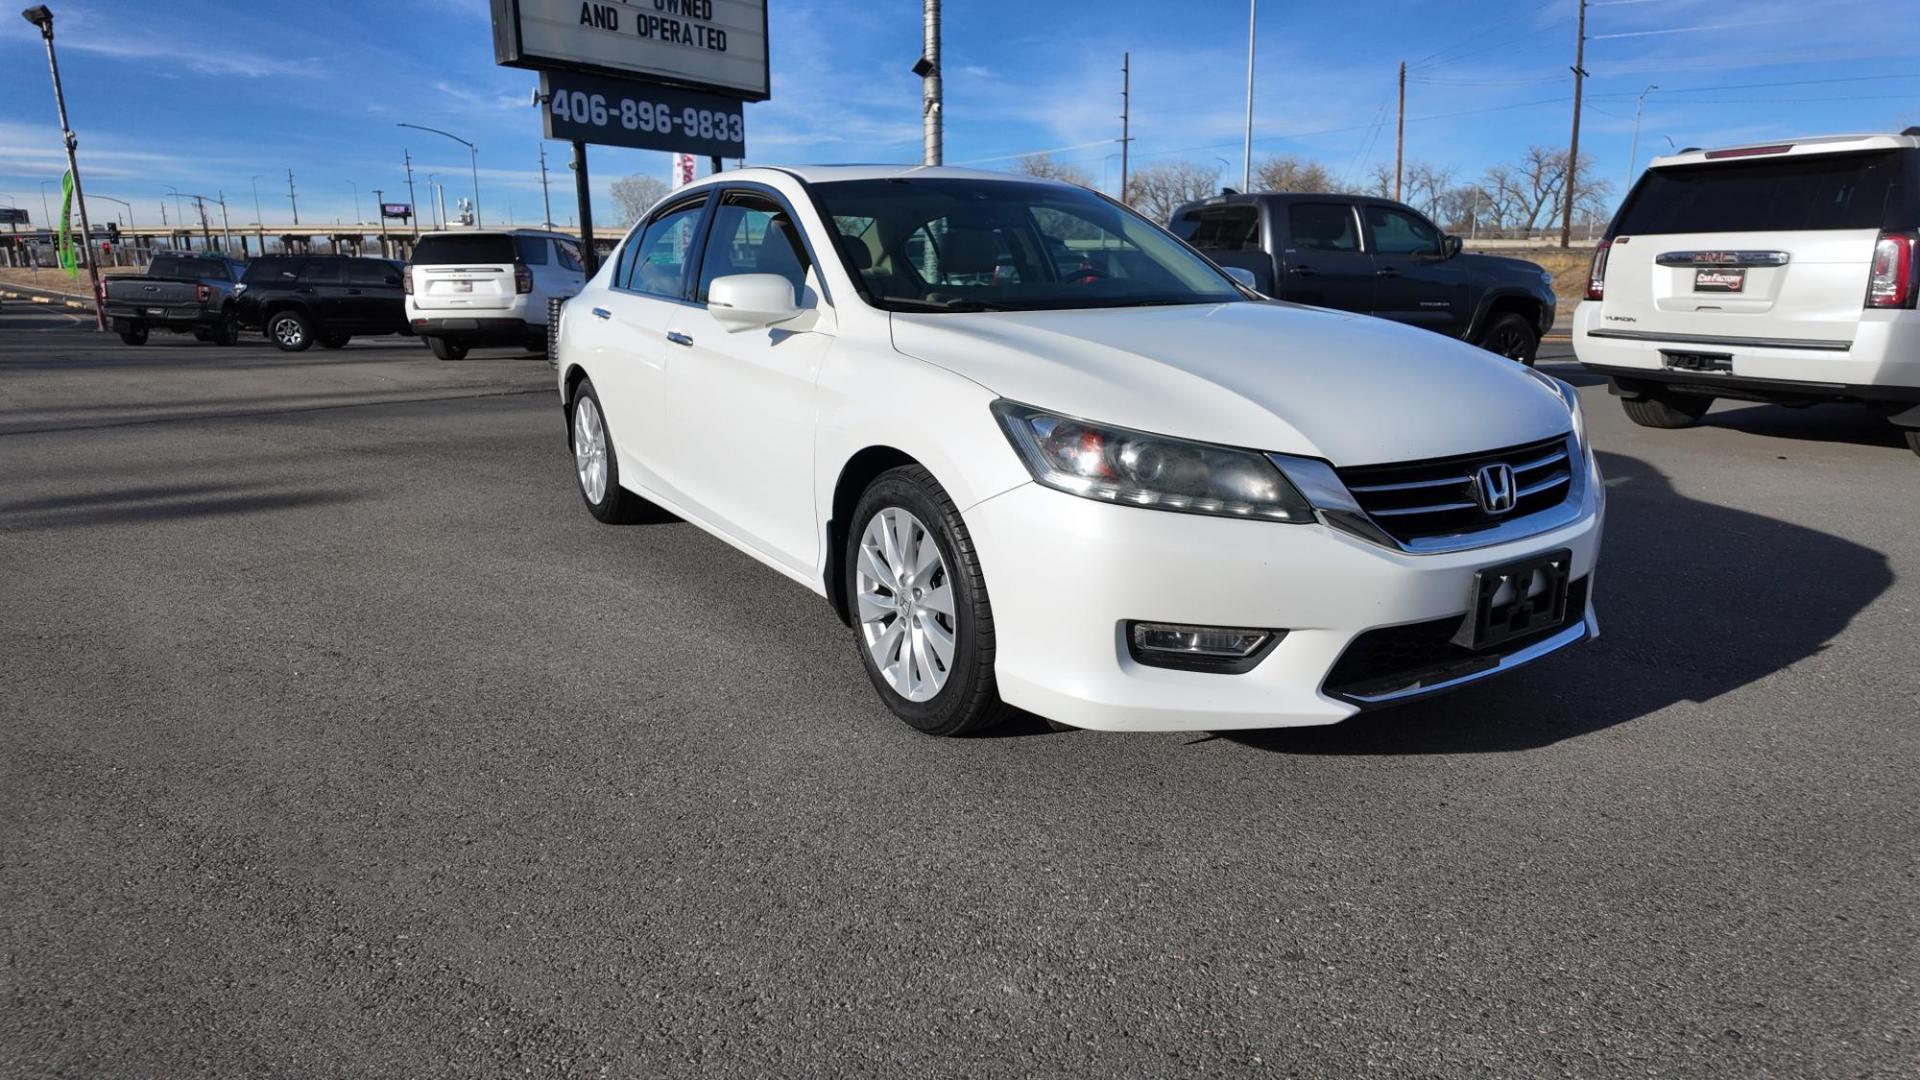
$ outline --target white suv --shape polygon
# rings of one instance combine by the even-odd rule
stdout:
[[[1643,426],[1677,429],[1697,421],[1717,397],[1800,406],[1822,402],[1855,402],[1876,408],[1903,430],[1909,446],[1920,453],[1920,312],[1916,312],[1916,259],[1920,257],[1920,127],[1898,135],[1829,136],[1657,157],[1629,195],[1594,255],[1587,294],[1574,318],[1573,343],[1583,365],[1610,378],[1630,418]]]
[[[581,291],[585,278],[578,240],[561,234],[532,229],[488,232],[449,232],[424,235],[417,243],[404,277],[406,314],[414,335],[424,338],[439,359],[460,360],[472,347],[507,346],[545,350],[550,298],[567,299]]]
[[[1152,222],[1080,186],[951,168],[811,166],[726,172],[679,191],[644,218],[561,315],[554,354],[580,491],[589,513],[606,523],[677,514],[831,602],[881,699],[912,727],[943,735],[982,728],[1016,706],[1073,727],[1116,729],[1216,729],[1320,724],[1490,678],[1585,640],[1597,630],[1591,599],[1604,496],[1572,387],[1476,347],[1391,321],[1264,300]],[[733,644],[733,679],[769,678],[780,668],[753,656],[763,634]],[[714,603],[741,602],[764,583],[746,578],[714,590]]]

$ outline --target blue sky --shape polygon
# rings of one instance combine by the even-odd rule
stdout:
[[[493,65],[486,0],[317,0],[52,2],[69,102],[89,191],[131,201],[140,224],[157,222],[168,189],[226,194],[235,226],[254,220],[252,175],[269,223],[286,219],[286,170],[295,170],[302,221],[354,218],[353,184],[368,218],[375,187],[403,200],[402,148],[412,151],[417,179],[439,173],[451,199],[466,193],[466,150],[450,141],[393,126],[402,120],[451,130],[478,144],[486,222],[540,220],[539,115],[527,104],[535,76]],[[1255,151],[1311,158],[1352,179],[1392,156],[1396,63],[1410,62],[1407,155],[1473,175],[1536,144],[1564,146],[1570,122],[1574,0],[1263,0],[1259,22]],[[1133,52],[1135,161],[1186,157],[1238,175],[1244,102],[1245,0],[1103,0],[1099,4],[950,0],[946,4],[947,162],[1007,168],[1018,153],[1049,149],[1112,186],[1117,179],[1118,96],[1121,52]],[[1881,0],[1613,0],[1590,7],[1586,66],[1592,75],[1581,146],[1617,186],[1626,178],[1635,96],[1649,84],[1639,158],[1665,148],[1840,131],[1895,130],[1920,121],[1920,73],[1910,55],[1920,27],[1920,3]],[[753,161],[912,161],[919,157],[919,0],[825,3],[771,0],[773,100],[747,108],[748,150]],[[64,165],[38,33],[8,7],[0,17],[0,203],[24,206],[40,221],[40,180],[57,180]],[[591,154],[598,217],[612,213],[606,185],[629,172],[665,176],[665,155],[597,147]],[[569,220],[572,198],[565,143],[547,144],[556,221]]]

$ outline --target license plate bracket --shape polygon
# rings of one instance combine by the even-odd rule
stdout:
[[[1731,373],[1733,369],[1733,360],[1730,354],[1662,350],[1663,365],[1670,370],[1711,373]]]
[[[1743,292],[1746,269],[1737,268],[1697,268],[1694,274],[1694,292],[1731,293]]]
[[[1560,625],[1566,618],[1570,583],[1571,549],[1560,550],[1477,571],[1473,580],[1470,611],[1454,639],[1456,643],[1474,650],[1486,649]]]

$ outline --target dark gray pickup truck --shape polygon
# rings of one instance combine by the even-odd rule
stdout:
[[[244,274],[245,263],[218,255],[155,255],[144,276],[112,275],[104,280],[106,315],[125,344],[144,345],[152,329],[192,333],[197,339],[221,345],[235,345],[240,331],[234,313],[235,286]]]
[[[1374,315],[1443,333],[1531,365],[1540,339],[1553,325],[1556,301],[1551,273],[1525,260],[1462,251],[1459,238],[1447,235],[1414,209],[1388,199],[1345,194],[1230,193],[1183,205],[1173,213],[1168,228],[1223,267],[1250,271],[1256,289],[1277,299]]]

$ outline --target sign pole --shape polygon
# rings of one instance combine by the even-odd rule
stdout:
[[[572,140],[572,166],[574,171],[583,262],[586,276],[590,278],[597,273],[598,265],[597,253],[594,243],[589,176],[585,141]]]
[[[102,299],[103,294],[97,257],[91,246],[91,230],[76,158],[77,138],[70,127],[54,47],[53,14],[44,6],[29,9],[23,13],[40,31],[44,39],[72,184],[73,198],[78,202],[82,236],[86,239],[80,246],[85,253],[85,260],[90,282],[97,331],[106,331],[107,325]]]

